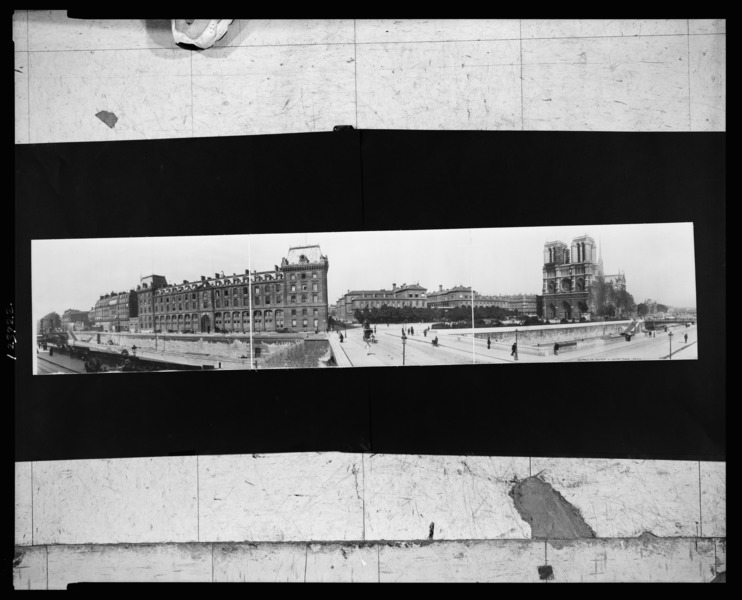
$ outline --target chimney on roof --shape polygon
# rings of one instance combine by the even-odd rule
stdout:
[[[201,276],[201,281],[205,281],[206,279],[206,277],[202,275]]]
[[[188,284],[188,281],[187,280],[183,280],[183,284]]]
[[[443,291],[443,289],[442,284],[439,284],[439,291]]]
[[[393,291],[395,288],[396,290],[397,285],[396,287],[396,283],[393,283],[392,286]]]
[[[220,276],[219,273],[215,273],[215,277],[217,280]]]

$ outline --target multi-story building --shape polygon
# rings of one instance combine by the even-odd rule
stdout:
[[[152,274],[141,278],[140,282],[136,289],[138,308],[137,320],[133,322],[132,331],[151,332],[155,330],[154,293],[158,290],[168,285],[165,276]]]
[[[447,309],[458,307],[470,308],[473,304],[474,308],[496,307],[508,310],[517,310],[524,314],[536,314],[536,294],[498,295],[484,295],[476,291],[472,292],[471,287],[463,286],[457,286],[445,290],[439,284],[439,291],[428,293],[428,307]]]
[[[411,307],[426,308],[428,302],[427,289],[418,283],[397,285],[393,282],[391,290],[382,289],[370,290],[350,290],[337,301],[337,308],[338,318],[345,321],[353,321],[355,310],[369,308],[379,308],[386,306],[393,308]]]
[[[88,329],[90,325],[89,318],[89,311],[82,311],[74,309],[68,309],[63,314],[61,318],[62,326],[64,329],[78,331]]]
[[[522,314],[535,316],[539,314],[537,295],[533,294],[517,294],[509,296],[509,310],[516,311]]]
[[[138,289],[140,311],[138,318],[141,331],[209,333],[248,333],[252,327],[253,332],[326,330],[328,317],[327,274],[329,267],[328,256],[322,256],[319,245],[290,248],[287,256],[271,271],[255,271],[229,275],[217,273],[212,277],[201,276],[200,281],[190,282],[186,280],[179,284],[168,284],[163,276],[150,276],[142,280]]]
[[[442,285],[438,285],[440,290],[428,293],[428,308],[438,308],[447,309],[459,307],[471,307],[472,303],[472,288],[459,285],[448,289],[443,289]],[[474,291],[474,298],[478,294]]]
[[[112,293],[101,296],[95,305],[93,325],[105,331],[118,332],[130,330],[130,317],[137,316],[137,293],[133,290],[126,292]]]

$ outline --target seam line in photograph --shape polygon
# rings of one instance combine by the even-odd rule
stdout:
[[[688,84],[688,111],[689,127],[689,131],[692,131],[692,122],[691,103],[692,97],[691,92],[691,88],[690,49],[690,19],[687,19],[687,62]]]
[[[361,455],[362,463],[362,525],[362,538],[365,542],[366,538],[365,519],[366,515],[365,508],[365,465],[364,454],[362,451]]]
[[[698,461],[698,489],[699,511],[699,537],[703,537],[703,531],[702,498],[702,489],[701,466],[701,461]]]
[[[523,86],[524,82],[523,75],[523,48],[522,25],[522,18],[519,22],[519,32],[520,30],[519,39],[520,61],[520,89],[521,111],[521,130],[523,131],[525,126],[524,111]]]
[[[358,129],[358,43],[356,37],[356,21],[357,20],[353,19],[353,83],[355,87],[356,111],[356,129]]]
[[[199,457],[200,456],[196,455],[196,487],[197,495],[196,493],[197,507],[197,540],[200,544],[200,493],[199,470]]]

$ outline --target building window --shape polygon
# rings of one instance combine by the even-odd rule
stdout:
[[[312,290],[314,291],[318,291],[318,285],[317,283],[313,283],[312,286]],[[376,297],[376,295],[373,296]]]
[[[248,289],[247,287],[243,287],[243,294],[246,295],[248,294]]]
[[[305,318],[303,321],[303,326],[306,327],[307,327],[307,321]]]
[[[313,296],[313,302],[318,302],[318,296],[319,295],[315,294]]]
[[[266,295],[265,299],[265,303],[266,305],[270,305],[271,303],[271,296],[267,295]]]
[[[291,292],[295,292],[296,290],[296,285],[294,284],[292,284],[290,290]]]
[[[229,307],[229,299],[225,298],[224,302],[224,306],[227,307]]]
[[[317,273],[315,272],[312,273],[312,278],[315,279],[317,278]]]
[[[307,309],[302,309],[302,316],[307,316]]]
[[[254,289],[255,294],[259,294],[260,292],[260,288],[259,286],[255,286]]]
[[[294,273],[291,273],[290,278],[291,280],[295,280],[295,278],[296,278]]]
[[[317,328],[318,326],[318,320],[316,319],[314,319],[314,327]]]
[[[302,279],[306,279],[306,273],[302,273],[301,276]]]
[[[296,319],[292,319],[292,326],[296,327],[297,323]]]
[[[215,306],[216,308],[220,308],[220,303],[221,301],[217,299],[215,302]]]
[[[221,291],[217,290],[216,289],[215,294],[217,298],[220,297],[220,292]]]
[[[293,295],[291,297],[291,303],[296,303],[296,297],[297,296]]]
[[[313,314],[314,316],[318,316],[318,309],[315,308],[313,311]]]
[[[307,302],[307,297],[306,295],[302,295],[302,302],[305,303]]]

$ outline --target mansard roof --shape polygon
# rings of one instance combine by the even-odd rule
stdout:
[[[320,263],[327,257],[323,257],[319,245],[311,245],[309,246],[291,247],[286,257],[288,264],[301,264],[301,257],[304,256],[309,263]]]

